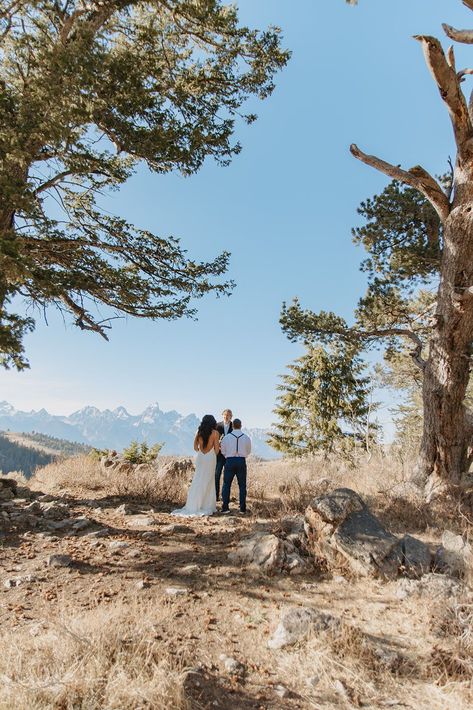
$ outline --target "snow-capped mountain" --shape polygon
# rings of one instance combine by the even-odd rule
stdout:
[[[182,415],[176,411],[162,411],[156,402],[137,415],[131,415],[122,405],[113,410],[108,409],[102,410],[92,406],[87,406],[67,416],[51,415],[45,410],[25,412],[17,410],[6,401],[0,403],[0,430],[8,430],[20,433],[36,432],[75,442],[84,443],[99,448],[123,449],[133,440],[151,443],[164,442],[163,453],[181,455],[193,454],[193,439],[200,420],[195,414]],[[266,431],[262,429],[250,429],[246,432],[252,437],[254,454],[263,458],[274,458],[278,455],[266,442]]]

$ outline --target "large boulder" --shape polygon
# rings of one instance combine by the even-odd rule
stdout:
[[[346,488],[341,488],[314,499],[305,511],[305,525],[309,547],[317,558],[326,562],[329,567],[335,567],[348,563],[353,572],[362,576],[373,576],[394,577],[400,572],[407,572],[414,577],[430,570],[430,551],[423,543],[409,536],[405,536],[401,540],[384,528],[380,521],[371,513],[361,497],[356,492]]]

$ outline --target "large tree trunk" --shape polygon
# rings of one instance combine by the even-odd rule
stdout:
[[[471,425],[464,406],[465,395],[470,373],[471,344],[473,337],[473,296],[469,290],[473,285],[473,196],[460,178],[466,172],[462,169],[453,207],[444,225],[444,245],[436,315],[430,346],[429,356],[425,368],[423,386],[424,417],[422,442],[417,471],[418,478],[427,484],[427,492],[431,495],[436,490],[451,486],[457,486],[468,469],[471,437]]]

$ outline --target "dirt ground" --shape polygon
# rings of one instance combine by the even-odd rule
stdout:
[[[433,600],[397,597],[398,583],[369,579],[353,579],[333,571],[325,576],[315,569],[304,576],[270,576],[230,563],[228,555],[242,537],[256,530],[277,530],[278,518],[258,517],[257,499],[249,500],[255,514],[179,519],[170,516],[168,503],[150,505],[127,497],[76,489],[72,492],[64,490],[54,498],[68,506],[71,518],[86,516],[89,522],[83,530],[32,528],[21,524],[8,526],[1,540],[0,620],[2,631],[0,670],[4,690],[0,692],[0,708],[190,708],[267,709],[366,707],[453,709],[473,707],[472,678],[446,678],[430,668],[432,651],[440,641],[431,619]],[[383,671],[357,656],[357,646],[338,647],[315,637],[285,649],[271,650],[266,646],[284,610],[295,605],[327,611],[400,653],[409,661],[396,672]],[[70,566],[62,568],[47,566],[51,554],[67,554],[73,559]],[[224,655],[243,664],[239,673],[226,670]],[[104,676],[115,676],[115,692],[105,687]],[[19,510],[30,502],[17,501]]]

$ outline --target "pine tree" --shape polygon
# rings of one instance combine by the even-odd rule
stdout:
[[[377,427],[371,423],[371,434],[368,430],[370,410],[374,407],[370,402],[371,390],[369,377],[365,375],[365,365],[352,348],[332,347],[328,349],[320,347],[308,347],[304,355],[288,366],[289,372],[282,376],[282,383],[277,387],[280,393],[274,413],[279,417],[269,441],[275,449],[291,456],[308,456],[323,452],[326,456],[336,451],[349,458],[357,444],[365,446],[374,435]]]
[[[27,366],[23,346],[24,335],[35,327],[33,317],[16,312],[19,303],[36,307],[41,314],[48,305],[59,308],[82,330],[92,330],[106,338],[112,315],[124,314],[153,319],[173,319],[196,313],[193,300],[211,292],[227,295],[233,285],[220,280],[227,268],[228,252],[204,263],[189,258],[177,239],[153,234],[105,211],[100,204],[100,194],[121,187],[140,163],[161,174],[176,170],[187,176],[196,172],[208,156],[225,166],[241,148],[233,136],[237,118],[251,122],[257,117],[242,108],[249,97],[266,98],[274,89],[274,74],[288,62],[277,28],[260,31],[240,25],[236,8],[212,0],[22,0],[0,3],[0,365],[21,369]],[[105,306],[106,321],[97,315],[96,304]]]

